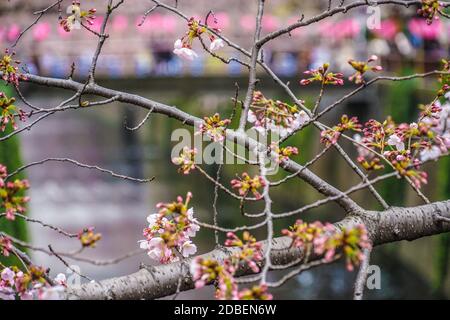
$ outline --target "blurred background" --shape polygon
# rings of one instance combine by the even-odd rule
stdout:
[[[104,237],[95,249],[86,249],[80,256],[104,261],[126,254],[138,248],[147,216],[154,211],[156,202],[168,202],[190,190],[194,193],[193,205],[200,220],[212,222],[213,185],[196,172],[188,176],[180,176],[170,161],[172,131],[183,126],[179,122],[154,114],[139,131],[129,132],[124,127],[138,125],[147,112],[115,102],[110,107],[71,111],[56,114],[15,138],[0,143],[0,161],[12,171],[22,164],[50,157],[68,157],[87,164],[93,164],[139,178],[156,176],[155,181],[145,185],[127,182],[68,164],[50,163],[29,169],[24,175],[31,182],[29,215],[74,232],[93,225]],[[176,106],[199,117],[219,112],[225,117],[231,113],[236,82],[241,87],[241,97],[247,85],[246,70],[234,62],[227,65],[203,53],[198,42],[194,46],[200,57],[190,64],[172,54],[174,41],[184,35],[186,23],[174,14],[160,9],[153,12],[139,28],[143,13],[152,6],[151,1],[128,0],[112,17],[108,30],[110,35],[98,64],[97,77],[100,85],[134,93]],[[267,44],[264,48],[264,59],[284,81],[289,81],[296,95],[312,105],[319,88],[298,86],[303,71],[329,61],[333,70],[349,74],[348,58],[365,59],[372,54],[379,55],[385,74],[403,75],[440,68],[440,59],[448,57],[449,23],[444,20],[435,21],[430,27],[414,13],[417,8],[399,8],[382,6],[380,28],[369,30],[366,23],[373,14],[364,8],[300,29]],[[381,290],[367,290],[367,298],[415,298],[419,299],[448,298],[450,291],[448,272],[450,240],[447,234],[415,241],[392,244],[374,250],[372,263],[381,267]],[[15,49],[24,67],[31,73],[55,77],[68,77],[71,64],[75,62],[75,78],[83,81],[86,77],[96,45],[96,37],[84,29],[67,33],[59,27],[59,13],[56,9],[43,17],[21,40]],[[396,121],[413,121],[417,115],[417,104],[429,102],[437,85],[436,80],[416,80],[399,83],[380,83],[355,96],[322,120],[333,125],[340,114],[356,115],[363,121],[373,118],[381,119],[391,114]],[[253,37],[256,1],[218,0],[179,0],[178,8],[188,16],[204,19],[209,10],[213,10],[224,35],[245,48],[249,48]],[[355,273],[348,273],[341,263],[304,273],[273,292],[277,299],[350,299]],[[23,29],[34,21],[33,13],[53,3],[49,0],[28,1],[12,0],[0,3],[0,48],[10,48]],[[326,9],[328,1],[268,1],[263,24],[263,35],[299,20],[302,14],[308,18]],[[58,251],[70,252],[78,249],[79,244],[39,225],[0,221],[0,228],[43,249],[50,243]],[[297,208],[321,198],[314,189],[299,181],[291,181],[272,191],[275,212],[280,212]],[[311,168],[314,172],[343,190],[357,183],[359,179],[335,151],[330,150],[324,158]],[[70,261],[81,268],[81,272],[96,280],[136,272],[140,263],[153,264],[144,253],[116,264],[102,266]],[[450,160],[444,159],[427,167],[431,179],[424,192],[432,200],[448,199],[450,195]],[[390,180],[376,186],[390,205],[420,205],[420,200],[404,181]],[[32,103],[42,107],[53,107],[69,96],[69,92],[22,84],[22,91]],[[318,131],[309,127],[286,144],[298,146],[300,153],[295,160],[305,163],[321,150]],[[250,223],[239,214],[238,205],[225,194],[219,194],[220,225],[229,227]],[[317,220],[338,221],[344,214],[334,203],[310,211],[299,218],[309,221]],[[261,73],[259,87],[267,97],[290,101],[274,82]],[[67,270],[57,259],[38,252],[29,252],[35,263],[50,267],[53,275]],[[322,103],[325,107],[354,88],[351,84],[328,89]],[[107,1],[103,0],[81,1],[84,9],[95,7],[99,12],[92,29],[99,30]],[[202,254],[214,248],[213,232],[202,229],[197,241]],[[226,186],[236,173],[255,170],[242,165],[226,165],[221,179]],[[380,209],[370,193],[362,191],[353,195],[364,207]],[[212,298],[212,287],[198,291],[182,293],[181,298]],[[276,222],[277,232],[293,222],[294,218]],[[219,52],[226,57],[241,57],[229,47]],[[217,172],[217,166],[203,166],[212,176]],[[343,146],[354,157],[354,148],[343,141]],[[71,0],[62,4],[62,16]],[[10,87],[0,89],[14,95]]]

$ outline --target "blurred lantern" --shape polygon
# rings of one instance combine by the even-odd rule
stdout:
[[[46,40],[49,36],[51,32],[51,28],[50,24],[46,22],[44,22],[37,24],[33,29],[33,38],[37,41],[42,41]]]

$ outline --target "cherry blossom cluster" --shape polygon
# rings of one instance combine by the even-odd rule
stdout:
[[[384,69],[380,66],[372,66],[369,64],[378,60],[378,58],[376,55],[372,55],[367,61],[356,61],[352,59],[351,58],[348,62],[351,66],[356,72],[352,75],[349,77],[349,81],[353,82],[353,80],[356,84],[360,84],[365,82],[364,78],[363,77],[365,73],[369,71],[378,72],[383,70]]]
[[[152,259],[157,260],[164,264],[179,260],[179,256],[187,257],[196,253],[197,247],[191,240],[200,229],[198,222],[193,216],[194,212],[193,208],[188,208],[192,196],[191,192],[188,191],[185,202],[180,195],[175,202],[169,203],[160,203],[156,205],[160,212],[149,215],[147,219],[149,226],[142,231],[145,239],[139,241],[141,249],[147,250],[148,255]]]
[[[2,255],[6,257],[8,257],[13,248],[12,246],[12,242],[10,238],[4,236],[0,236],[0,255]]]
[[[16,53],[14,52],[10,53],[7,48],[4,55],[0,61],[0,73],[2,74],[2,78],[5,82],[10,83],[16,86],[19,86],[19,81],[26,80],[26,76],[20,73],[18,66],[21,62],[19,60],[15,60],[14,57]]]
[[[259,190],[265,186],[265,180],[261,176],[257,175],[250,177],[248,173],[244,172],[241,177],[231,180],[231,184],[232,188],[238,189],[240,196],[246,197],[251,191],[257,199],[261,199],[262,195],[260,194]]]
[[[279,144],[275,142],[273,142],[271,146],[271,150],[275,152],[278,156],[276,160],[278,164],[279,163],[289,160],[289,158],[293,155],[297,155],[299,151],[298,152],[298,148],[290,146],[283,147],[279,146]]]
[[[95,233],[95,229],[94,227],[90,227],[84,229],[78,233],[78,238],[80,242],[83,247],[89,247],[93,248],[96,246],[97,242],[101,240],[102,236],[100,233]]]
[[[319,82],[323,85],[344,85],[343,77],[343,73],[336,73],[328,72],[329,67],[329,63],[325,63],[317,69],[313,69],[303,72],[310,77],[306,79],[302,79],[300,82],[301,85],[308,85],[314,82]]]
[[[25,272],[14,266],[12,267],[5,267],[0,273],[0,299],[5,300],[13,300],[17,299],[24,300],[58,300],[63,299],[66,285],[66,280],[65,275],[59,274],[55,279],[55,285],[51,286],[45,278],[46,270],[40,267],[34,266],[29,266],[26,272]]]
[[[272,300],[272,295],[266,291],[268,287],[264,284],[254,286],[250,289],[244,289],[240,292],[234,275],[241,264],[247,265],[252,271],[256,273],[260,271],[258,264],[263,260],[261,243],[256,241],[256,239],[247,232],[244,232],[242,240],[233,233],[226,234],[228,238],[225,243],[226,246],[235,247],[238,249],[221,263],[213,259],[206,259],[202,257],[196,257],[192,262],[190,270],[194,280],[196,288],[200,288],[209,283],[213,283],[216,287],[216,299],[223,300]]]
[[[341,117],[340,123],[330,129],[323,130],[321,133],[321,142],[327,145],[336,144],[341,134],[348,130],[357,132],[361,131],[361,125],[356,117],[349,118],[346,114]]]
[[[384,166],[380,165],[379,155],[389,162],[400,175],[409,177],[418,188],[427,183],[427,172],[419,171],[420,165],[420,159],[416,156],[429,144],[425,139],[430,131],[430,127],[423,122],[407,124],[405,123],[397,125],[390,118],[382,123],[372,119],[366,123],[363,131],[364,136],[361,140],[362,144],[370,149],[364,151],[359,148],[358,162],[365,168],[369,170],[381,169]],[[373,149],[376,153],[371,152]]]
[[[67,33],[75,29],[81,29],[82,24],[85,20],[89,25],[93,25],[93,20],[95,19],[96,9],[92,8],[87,11],[82,11],[80,1],[72,1],[72,5],[68,6],[67,11],[68,16],[60,21],[60,24]]]
[[[182,173],[185,175],[189,174],[190,172],[191,171],[195,169],[195,156],[197,153],[197,149],[195,148],[192,149],[186,146],[185,146],[180,153],[180,157],[175,157],[172,159],[172,163],[179,166],[178,172]]]
[[[14,105],[15,101],[15,98],[8,98],[4,92],[0,92],[0,131],[5,131],[8,124],[10,124],[15,131],[18,127],[15,119],[16,115],[20,121],[26,121],[26,115],[24,111]]]
[[[203,26],[200,20],[196,20],[193,16],[188,21],[188,30],[186,33],[181,39],[177,39],[174,44],[174,48],[173,52],[180,57],[187,60],[191,61],[198,57],[198,55],[192,48],[194,39],[198,38],[200,39],[202,35],[206,33],[208,35],[210,42],[209,50],[212,52],[216,51],[224,47],[225,45],[224,41],[208,30],[207,26]],[[216,34],[220,33],[220,29],[214,27],[210,27]]]
[[[262,134],[265,134],[269,130],[276,132],[282,137],[284,137],[293,132],[311,119],[303,110],[299,110],[297,106],[288,104],[278,100],[267,99],[260,91],[255,91],[253,97],[247,120],[254,125],[255,130],[256,130]]]
[[[295,224],[288,229],[285,229],[281,232],[292,239],[292,246],[298,248],[302,248],[309,252],[313,252],[318,255],[323,255],[326,261],[332,261],[335,256],[337,251],[341,250],[344,254],[346,258],[346,265],[348,270],[351,271],[354,269],[354,265],[358,265],[364,257],[362,249],[366,248],[370,248],[371,244],[368,238],[367,231],[364,225],[358,225],[350,229],[343,229],[339,231],[330,223],[322,223],[318,221],[311,223],[306,223],[301,220],[297,220]]]
[[[5,181],[8,174],[6,167],[0,164],[0,210],[5,210],[4,212],[7,219],[12,221],[15,220],[15,213],[24,213],[26,209],[25,205],[30,199],[29,197],[20,195],[29,188],[29,182],[26,180],[21,180],[17,179],[13,181]]]
[[[210,137],[212,141],[216,142],[220,142],[224,140],[226,131],[226,127],[232,122],[228,119],[221,119],[219,114],[217,113],[210,117],[204,117],[204,121],[199,125],[199,131],[195,134],[205,134]]]
[[[439,16],[438,15],[439,11],[443,9],[443,3],[437,0],[422,0],[422,6],[417,11],[417,13],[425,18],[426,18],[427,24],[432,24],[433,20],[438,20]]]

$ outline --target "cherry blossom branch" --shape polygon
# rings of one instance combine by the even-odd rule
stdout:
[[[29,130],[35,125],[41,121],[55,113],[56,111],[54,110],[44,114],[32,122],[27,125],[4,136],[0,138],[0,142],[8,139],[26,130]],[[56,108],[56,109],[60,108],[68,103],[69,103],[75,99],[80,96],[81,91],[77,91],[77,93],[69,98],[60,103]],[[32,110],[30,114],[30,116],[32,115],[34,110]]]
[[[212,206],[213,210],[213,219],[214,227],[218,227],[218,220],[219,212],[217,206],[218,201],[219,197],[219,187],[217,183],[214,188],[214,197]],[[218,167],[216,174],[216,181],[220,183],[221,174],[223,166],[223,164],[219,164]],[[214,232],[215,242],[216,246],[219,246],[219,232],[215,228]]]
[[[251,56],[251,54],[240,46],[221,34],[220,34],[206,24],[201,23],[198,25],[205,28],[216,37],[223,40],[227,45],[235,49],[240,52],[249,57]],[[173,7],[162,2],[158,0],[153,0],[151,1],[157,5],[157,6],[165,9],[174,13],[186,21],[189,21],[189,17],[183,13],[175,7]]]
[[[42,160],[33,162],[23,166],[11,173],[7,176],[6,180],[8,180],[15,175],[31,167],[49,162],[65,162],[70,163],[82,168],[90,169],[99,171],[103,173],[108,173],[113,177],[140,183],[147,183],[153,181],[155,177],[148,179],[143,179],[133,178],[128,176],[115,173],[111,170],[105,169],[95,165],[88,165],[69,158],[47,158]]]
[[[339,229],[345,228],[350,229],[354,226],[363,223],[368,230],[368,235],[374,246],[405,240],[413,240],[423,237],[450,231],[450,224],[437,219],[436,215],[450,218],[450,201],[444,201],[416,207],[408,208],[392,208],[381,212],[371,211],[349,216],[334,225]],[[68,288],[68,298],[73,299],[153,299],[167,296],[176,292],[179,278],[179,262],[166,265],[162,265],[148,269],[142,269],[136,273],[126,276],[104,280],[97,283],[89,283],[76,287]],[[287,264],[298,259],[304,254],[300,249],[290,249],[291,237],[273,238],[272,243],[271,260],[274,265]],[[217,249],[211,252],[201,256],[221,262],[229,256],[233,249],[226,250]],[[181,292],[195,287],[191,275],[187,275],[180,288]],[[244,269],[239,270],[239,276],[243,276],[251,272]],[[312,256],[310,262],[323,258]],[[263,251],[267,250],[267,243],[263,242]]]
[[[335,147],[344,159],[357,174],[365,181],[367,179],[365,175],[338,144]],[[244,106],[244,111],[241,115],[239,129],[242,130],[246,122],[248,111],[246,107],[247,101],[249,107],[249,92],[253,92],[254,88],[249,85]],[[361,2],[358,4],[354,3],[346,7],[342,7],[342,5],[335,9],[330,11],[330,16],[334,15],[335,13],[344,12],[355,7],[355,6],[368,5],[368,2]],[[371,186],[368,187],[370,191],[381,205],[385,208],[388,208],[389,206],[375,189]],[[282,84],[282,82],[278,78],[263,61],[261,61],[256,57],[255,63],[260,63],[263,67],[274,79],[277,83]],[[286,84],[283,83],[282,87],[293,97],[297,104],[303,108],[311,117],[311,114],[293,94]],[[157,1],[154,2],[177,14],[187,20],[187,17],[175,8],[163,5]],[[398,1],[382,1],[378,4],[399,4],[408,6],[413,3],[409,3]],[[425,202],[429,202],[422,192],[416,188],[414,186],[408,177],[407,180]],[[251,58],[255,58],[253,54],[251,55],[247,52],[238,46],[234,45],[234,47]],[[305,22],[307,26],[313,22],[317,22],[329,16],[325,14],[316,21],[312,21],[313,19]],[[265,43],[260,41],[255,41],[254,48],[260,48]],[[264,4],[260,2],[258,9],[258,15],[262,13]],[[313,122],[318,129],[323,130],[323,125],[318,122]],[[259,36],[260,30],[258,32],[258,18],[257,16],[257,24],[255,33],[255,37]],[[250,78],[252,78],[252,67],[250,70]],[[278,35],[273,37],[274,39],[284,33],[283,32]],[[256,68],[253,69],[256,75]],[[297,24],[301,24],[304,22],[302,21]],[[416,4],[421,3],[418,0]],[[292,28],[294,29],[302,25]],[[224,39],[219,35],[220,38]],[[266,38],[270,36],[269,34]]]
[[[213,57],[221,61],[226,64],[229,64],[234,61],[249,69],[250,71],[251,65],[237,58],[233,57],[229,58],[225,58],[210,50],[206,45],[203,39],[204,38],[199,37],[200,42],[204,50],[208,53]]]
[[[159,4],[155,4],[152,8],[148,9],[144,14],[141,21],[138,25],[139,27],[143,25],[145,22],[149,14],[150,14],[159,7]]]

